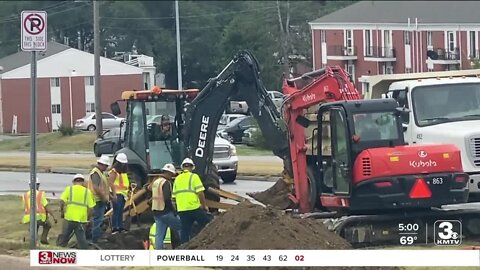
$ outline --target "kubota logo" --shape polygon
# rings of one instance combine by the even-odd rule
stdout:
[[[303,95],[302,99],[304,102],[308,102],[311,101],[315,99],[316,95],[312,93],[313,94],[307,94]]]
[[[409,164],[411,167],[416,168],[432,167],[436,167],[437,165],[437,163],[436,162],[431,160],[425,161],[419,160],[421,161],[410,161]]]
[[[424,158],[428,156],[427,152],[423,150],[419,150],[421,151],[418,151],[418,155],[420,158]]]

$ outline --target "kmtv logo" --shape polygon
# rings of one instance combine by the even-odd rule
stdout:
[[[39,264],[75,264],[77,263],[76,252],[62,252],[44,251],[40,251],[39,254]]]
[[[437,220],[434,224],[434,239],[435,245],[448,246],[459,246],[462,241],[462,223],[458,220]]]

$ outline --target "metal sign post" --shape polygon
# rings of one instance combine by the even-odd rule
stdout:
[[[32,51],[31,62],[31,127],[30,131],[31,135],[30,170],[30,249],[36,249],[37,230],[36,209],[36,156],[37,114],[37,91],[36,87],[37,71],[37,51],[45,51],[47,44],[47,37],[46,33],[47,25],[47,15],[45,11],[22,11],[21,16],[21,35],[22,33],[21,47],[23,51]]]

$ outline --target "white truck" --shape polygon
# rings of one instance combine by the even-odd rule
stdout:
[[[474,70],[465,70],[421,73],[395,74],[372,76],[364,76],[359,79],[365,92],[364,99],[381,98],[395,98],[401,106],[409,109],[409,113],[402,116],[405,140],[409,144],[451,143],[456,145],[461,151],[461,157],[464,170],[471,176],[468,182],[471,201],[478,201],[480,196],[480,69]]]

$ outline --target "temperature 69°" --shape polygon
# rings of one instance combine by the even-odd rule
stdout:
[[[411,245],[419,238],[416,236],[401,236],[400,239],[400,244],[403,245]]]

